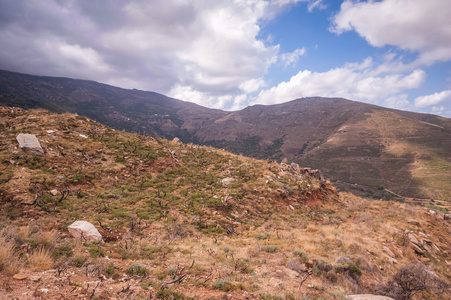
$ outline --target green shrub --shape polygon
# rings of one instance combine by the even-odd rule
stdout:
[[[170,289],[164,289],[162,290],[158,290],[156,294],[156,298],[158,299],[169,300],[183,300],[187,298],[182,294],[178,292],[174,291]]]
[[[264,251],[270,253],[274,253],[278,250],[278,246],[276,245],[265,245],[267,246],[263,246],[262,249]]]
[[[73,262],[75,266],[79,268],[83,266],[87,260],[88,258],[84,256],[80,255],[79,255],[75,256],[75,257]]]
[[[313,275],[318,276],[322,274],[322,273],[326,273],[333,269],[333,266],[329,263],[323,260],[319,259],[315,260],[314,259],[313,270],[312,268]]]
[[[219,280],[214,283],[214,288],[217,289],[227,292],[233,290],[233,285],[227,280]]]
[[[308,261],[308,257],[307,253],[301,250],[294,250],[293,253],[295,256],[299,257],[301,262],[304,263],[307,261]]]
[[[266,232],[264,233],[257,233],[255,236],[256,239],[261,240],[268,239],[270,238],[270,234]]]
[[[72,247],[67,245],[62,245],[64,246],[61,246],[53,252],[53,256],[55,260],[56,260],[64,256],[65,257],[69,257],[73,256],[73,252]]]
[[[142,276],[142,277],[147,276],[148,272],[148,270],[143,266],[137,263],[133,263],[126,269],[125,273],[129,275],[133,275]]]
[[[96,258],[100,256],[102,257],[105,256],[105,252],[104,251],[99,245],[95,244],[87,244],[88,250],[92,258]]]
[[[334,264],[334,269],[339,273],[347,274],[348,275],[352,278],[354,279],[358,279],[362,274],[361,270],[360,269],[355,263],[351,262],[342,262],[335,265]]]

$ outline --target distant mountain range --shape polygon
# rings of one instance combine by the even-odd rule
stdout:
[[[80,114],[117,129],[170,139],[177,137],[185,143],[195,143],[213,146],[249,156],[280,161],[285,158],[302,166],[320,169],[324,175],[342,188],[380,198],[389,198],[396,194],[405,197],[445,200],[451,198],[451,119],[437,116],[390,109],[338,98],[303,98],[282,104],[266,106],[256,105],[234,112],[221,111],[167,97],[158,93],[123,89],[91,81],[27,75],[0,70],[0,105],[27,108],[42,108],[61,113],[68,112]]]

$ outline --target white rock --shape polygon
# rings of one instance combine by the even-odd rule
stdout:
[[[232,183],[237,181],[236,179],[231,177],[226,177],[228,178],[223,178],[221,181],[222,184],[226,186]]]
[[[70,234],[76,238],[83,239],[81,240],[85,240],[88,242],[103,242],[102,236],[101,235],[94,225],[86,221],[77,221],[68,226],[68,230]]]
[[[44,151],[40,144],[38,139],[37,139],[36,135],[32,134],[24,134],[20,133],[16,138],[19,144],[19,148],[22,148],[24,151],[39,155],[45,154],[44,153]]]
[[[83,134],[79,134],[80,137],[84,138],[88,138],[89,137]]]

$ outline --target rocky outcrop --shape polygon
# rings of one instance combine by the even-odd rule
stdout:
[[[39,140],[37,139],[36,135],[32,134],[24,134],[20,133],[16,138],[19,144],[19,148],[23,149],[25,151],[33,154],[40,155],[44,154],[44,151],[40,144]]]
[[[80,239],[87,242],[103,242],[103,240],[102,236],[99,232],[94,225],[86,221],[77,221],[68,226],[68,230],[70,234],[76,238]]]

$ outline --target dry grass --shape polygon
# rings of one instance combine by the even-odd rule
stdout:
[[[34,251],[33,252],[28,258],[28,264],[35,270],[41,271],[50,269],[51,268],[53,264],[53,260],[49,250],[43,247],[40,247],[40,248]]]
[[[8,241],[4,237],[0,237],[0,270],[10,275],[18,273],[24,266],[23,261],[16,255],[16,251],[13,243]]]

